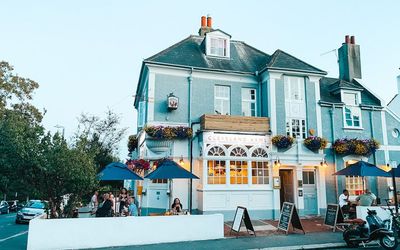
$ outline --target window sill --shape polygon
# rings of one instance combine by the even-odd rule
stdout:
[[[222,59],[228,59],[229,61],[230,57],[231,56],[226,56],[211,54],[207,54],[207,57],[215,58]]]
[[[361,131],[365,129],[361,127],[360,127],[343,127],[344,130],[350,130]]]

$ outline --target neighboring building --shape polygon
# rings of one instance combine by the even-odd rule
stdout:
[[[355,177],[336,177],[331,174],[353,162],[362,159],[383,167],[400,157],[399,138],[392,131],[400,128],[400,120],[385,108],[383,102],[360,83],[361,73],[359,46],[355,44],[354,37],[346,39],[339,50],[340,78],[324,77],[327,73],[281,50],[269,55],[241,41],[233,40],[230,35],[221,30],[212,28],[211,17],[203,17],[198,36],[192,35],[143,61],[135,98],[135,107],[138,111],[138,148],[136,154],[138,158],[152,161],[165,157],[171,157],[178,162],[182,159],[182,165],[190,170],[190,155],[193,154],[192,171],[201,178],[192,182],[185,180],[174,180],[172,186],[164,180],[144,181],[145,194],[141,197],[143,214],[166,210],[170,198],[179,197],[185,209],[192,207],[193,211],[200,213],[222,212],[227,220],[232,220],[236,206],[246,206],[252,218],[277,218],[282,201],[294,202],[302,215],[314,215],[323,213],[328,203],[337,203],[338,194],[346,187],[353,196],[362,191],[362,180]],[[330,146],[336,139],[344,138],[377,139],[383,146],[369,157],[350,155],[344,157],[333,152]],[[156,140],[145,134],[144,127],[153,125],[193,127],[193,146],[188,139],[170,140]],[[366,186],[381,198],[388,197],[388,180],[379,178],[368,178]],[[325,150],[311,151],[304,146],[303,140],[311,134],[326,138],[330,144]],[[276,135],[289,135],[296,138],[294,145],[286,151],[279,150],[271,144],[271,138]],[[280,177],[280,189],[273,184],[279,184],[278,179],[272,177]],[[166,100],[173,96],[173,103]]]
[[[400,83],[400,75],[398,76],[397,77],[397,93],[388,104],[387,106],[399,117],[400,117]]]

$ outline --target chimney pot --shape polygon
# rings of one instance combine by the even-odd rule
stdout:
[[[207,27],[212,28],[212,20],[211,16],[208,16],[207,19]]]
[[[205,27],[206,25],[206,16],[202,16],[201,19],[201,27]]]
[[[348,44],[350,43],[350,40],[349,35],[346,35],[345,38],[345,43]]]
[[[350,41],[351,44],[355,44],[355,37],[353,36],[351,36]]]

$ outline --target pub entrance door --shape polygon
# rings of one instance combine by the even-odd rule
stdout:
[[[282,169],[280,170],[279,171],[279,175],[281,180],[280,199],[280,207],[282,207],[284,201],[285,202],[289,202],[294,203],[294,189],[293,174],[293,170],[287,169]]]

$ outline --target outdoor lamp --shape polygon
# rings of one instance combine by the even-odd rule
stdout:
[[[325,168],[328,167],[326,160],[325,161],[324,157],[320,163],[320,166]]]
[[[274,163],[274,166],[279,168],[281,165],[279,158],[277,158]]]

